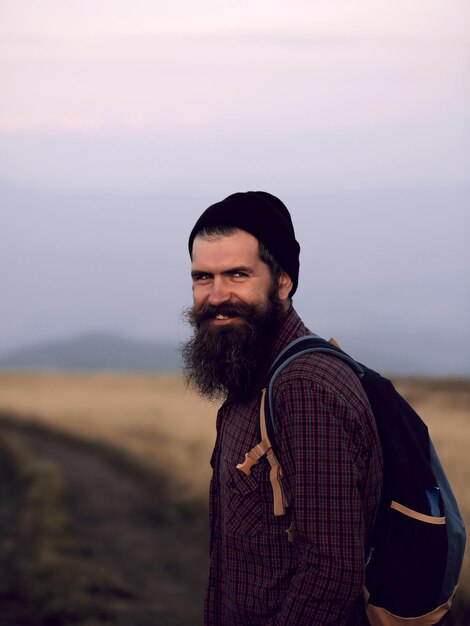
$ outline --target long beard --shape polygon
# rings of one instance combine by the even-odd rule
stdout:
[[[284,307],[277,295],[277,291],[272,289],[268,296],[266,306],[262,308],[257,304],[250,305],[242,303],[224,303],[218,306],[207,305],[198,310],[191,308],[185,312],[186,318],[194,329],[194,334],[181,348],[183,359],[183,370],[188,384],[195,388],[198,393],[212,400],[219,400],[228,396],[241,401],[259,389],[266,371],[274,340],[284,313]],[[222,326],[214,325],[212,321],[217,314],[242,319]]]

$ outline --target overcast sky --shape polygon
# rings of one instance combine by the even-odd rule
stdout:
[[[18,345],[99,329],[140,337],[182,339],[186,332],[178,313],[191,302],[186,240],[193,223],[206,206],[237,190],[263,189],[280,196],[291,211],[302,248],[300,286],[294,303],[310,327],[323,334],[332,334],[355,347],[369,340],[374,351],[406,351],[412,361],[445,360],[444,372],[470,372],[470,280],[470,5],[467,0],[366,1],[229,1],[88,0],[0,0],[0,264],[1,296],[0,353]]]

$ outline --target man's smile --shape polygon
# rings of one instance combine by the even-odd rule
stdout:
[[[233,317],[225,315],[219,314],[217,314],[213,319],[212,317],[212,322],[216,325],[223,325],[231,323],[237,321],[237,322],[242,319],[240,316],[233,316]]]

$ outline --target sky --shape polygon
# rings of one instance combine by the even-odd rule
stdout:
[[[237,190],[262,189],[278,195],[290,209],[302,248],[300,285],[294,304],[312,330],[337,337],[360,353],[365,345],[371,354],[395,353],[427,371],[437,367],[441,373],[470,373],[469,288],[470,250],[470,6],[466,0],[368,1],[227,1],[89,0],[0,0],[0,354],[15,347],[90,331],[105,330],[142,338],[178,341],[188,334],[179,314],[191,301],[187,236],[200,213],[209,205]]]

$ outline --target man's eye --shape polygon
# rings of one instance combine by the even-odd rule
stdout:
[[[210,274],[206,274],[200,273],[201,274],[194,275],[193,278],[193,282],[200,282],[210,280],[211,276]]]

